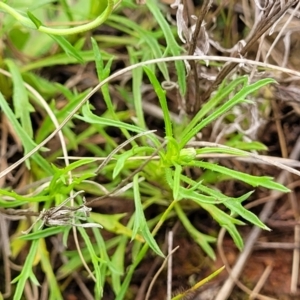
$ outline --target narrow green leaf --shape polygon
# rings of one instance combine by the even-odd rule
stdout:
[[[243,240],[236,227],[235,224],[240,225],[244,225],[244,223],[238,220],[233,218],[225,213],[214,205],[201,203],[201,206],[210,213],[211,216],[218,222],[220,226],[224,227],[229,233],[232,237],[235,243],[240,251],[243,247]]]
[[[196,149],[196,153],[199,154],[209,154],[220,153],[233,155],[240,156],[246,156],[247,154],[248,153],[242,150],[233,148],[213,147],[203,147],[205,148]]]
[[[39,28],[42,24],[42,22],[38,19],[29,11],[27,11],[27,15],[35,25],[38,30]]]
[[[101,299],[103,295],[103,289],[105,281],[106,267],[106,263],[101,260],[103,262],[99,264],[99,259],[95,252],[89,236],[86,232],[84,228],[78,227],[78,231],[79,231],[88,249],[91,259],[93,266],[94,273],[96,280],[97,284],[95,286],[95,299]],[[104,269],[102,268],[100,267],[104,267]]]
[[[209,244],[209,243],[216,242],[217,238],[207,235],[203,234],[196,229],[191,223],[188,219],[187,215],[184,213],[179,203],[175,203],[174,207],[178,216],[185,228],[194,240],[206,253],[211,259],[215,260],[216,258],[214,251],[210,245]]]
[[[142,128],[147,128],[145,120],[142,97],[143,97],[142,86],[143,88],[143,69],[141,68],[136,68],[132,70],[132,91],[133,101],[135,112],[137,119],[136,124]],[[136,54],[134,49],[132,48],[134,47],[128,47],[128,51],[131,65],[138,63],[138,59],[136,58]]]
[[[113,272],[111,276],[112,278],[112,287],[115,294],[116,295],[118,295],[120,291],[121,287],[121,277],[123,276],[124,272],[125,259],[126,247],[128,239],[127,237],[122,237],[122,239],[118,245],[112,257],[112,262],[114,266],[119,272],[120,273],[114,272]]]
[[[217,108],[209,115],[201,121],[197,125],[184,135],[183,134],[182,139],[179,144],[180,149],[184,147],[188,142],[193,137],[206,126],[224,114],[233,107],[238,104],[244,102],[246,97],[260,88],[266,85],[271,83],[275,83],[274,79],[266,78],[259,81],[250,85],[246,85],[230,99]]]
[[[100,82],[107,78],[108,77],[110,73],[110,68],[113,60],[112,56],[105,67],[104,68],[104,63],[102,54],[99,49],[99,47],[95,39],[92,38],[91,41],[92,41],[92,45],[95,58],[96,67],[98,78]],[[111,99],[109,92],[109,86],[110,85],[106,84],[101,87],[101,89],[103,96],[105,102],[109,112],[114,116],[115,116],[115,110],[113,105]]]
[[[106,245],[106,241],[103,238],[100,231],[96,228],[93,228],[93,233],[97,243],[98,248],[96,253],[99,253],[100,257],[99,262],[101,263],[100,265],[100,269],[101,279],[103,283],[102,285],[102,289],[103,289],[106,281],[106,277],[109,270],[111,274],[116,274],[121,275],[122,273],[119,268],[116,268],[115,263],[111,261],[107,252],[108,248]],[[120,256],[120,260],[122,261],[122,259]],[[93,247],[92,243],[91,246]]]
[[[50,34],[47,34],[56,42],[57,42],[67,55],[72,57],[76,59],[78,62],[83,63],[85,62],[81,56],[78,50],[74,47],[71,44],[67,39],[62,36]]]
[[[95,161],[93,158],[83,158],[85,159],[81,159],[72,163],[65,167],[66,168],[61,169],[63,172],[63,174],[67,174],[70,171],[72,171],[80,167],[91,163]]]
[[[241,203],[245,200],[251,195],[252,191],[249,192],[239,197],[235,198],[227,196],[222,193],[216,189],[215,188],[211,188],[202,184],[202,182],[196,182],[188,177],[182,174],[181,179],[181,180],[191,186],[191,188],[185,190],[190,191],[194,191],[199,190],[200,192],[213,197],[217,203],[221,203],[223,204],[228,201],[238,202]],[[206,202],[204,203],[208,203],[210,202]],[[199,198],[203,195],[200,195],[200,197]]]
[[[90,216],[94,222],[96,222],[100,224],[107,230],[115,234],[127,236],[127,237],[132,238],[133,234],[132,230],[122,224],[121,224],[119,220],[125,216],[127,214],[104,215],[106,214],[92,213],[94,212],[90,213]],[[143,237],[139,234],[137,234],[135,238],[136,239],[141,242],[145,242],[144,241]]]
[[[170,27],[170,26],[166,20],[164,15],[163,15],[158,3],[157,0],[147,0],[146,4],[161,28],[164,34],[166,40],[167,46],[166,54],[170,52],[172,56],[177,56],[181,55],[182,51],[181,47],[178,44]],[[178,77],[178,83],[180,92],[183,97],[186,92],[186,80],[185,76],[186,76],[185,66],[183,61],[175,61],[176,73]]]
[[[124,129],[134,132],[138,133],[142,133],[146,131],[145,130],[137,126],[125,123],[125,122],[118,121],[107,118],[101,117],[99,117],[95,115],[90,111],[89,105],[88,103],[82,107],[82,112],[83,116],[75,115],[75,117],[84,121],[92,124],[96,124],[104,126],[110,126],[120,128],[121,130]],[[153,133],[146,136],[154,143],[154,145],[158,146],[161,144],[160,143]]]
[[[76,119],[77,118],[92,124],[97,124],[105,126],[109,126],[121,128],[124,128],[130,131],[140,133],[146,131],[136,126],[119,121],[114,120],[97,116],[95,115],[90,111],[89,104],[87,104],[82,107],[82,112],[83,116],[76,115]],[[150,134],[149,137],[151,136]]]
[[[9,208],[18,207],[22,205],[26,204],[29,202],[15,200],[13,201],[8,201],[2,200],[0,197],[0,207],[3,208]],[[0,195],[2,194],[0,189]]]
[[[187,189],[183,187],[180,187],[179,192],[179,199],[183,199],[184,198],[192,200],[197,203],[201,205],[202,203],[213,204],[219,204],[224,202],[220,198],[212,196],[208,196],[203,194],[201,194],[198,192],[193,191],[191,187],[191,189]]]
[[[113,171],[112,178],[115,179],[119,174],[123,168],[125,164],[125,163],[128,159],[128,158],[132,156],[132,151],[126,151],[126,152],[118,156],[115,167]]]
[[[243,239],[242,238],[235,225],[229,222],[230,223],[223,224],[222,227],[224,227],[228,232],[231,236],[232,237],[235,244],[240,251],[243,249],[244,245]]]
[[[135,36],[138,32],[138,38],[140,42],[142,48],[144,41],[147,45],[147,49],[148,47],[151,58],[160,58],[164,56],[164,54],[162,50],[163,46],[158,43],[157,38],[153,34],[153,32],[148,30],[144,30],[140,25],[134,22],[127,18],[123,17],[119,15],[112,15],[109,17],[109,21],[113,21],[112,27],[114,27],[121,31],[126,32],[130,36]],[[161,62],[163,63],[158,63],[158,67],[163,75],[165,80],[169,81],[170,79],[168,70],[166,62]],[[127,28],[133,29],[129,33]]]
[[[173,187],[173,200],[178,200],[182,197],[179,196],[180,184],[180,179],[182,171],[182,166],[175,164],[174,178]]]
[[[146,242],[149,246],[154,252],[162,257],[164,257],[164,255],[161,251],[150,231],[148,227],[141,202],[140,194],[139,189],[138,175],[135,175],[133,181],[134,198],[135,206],[134,222],[133,227],[133,239],[139,231],[141,232]]]
[[[63,86],[56,83],[54,85],[56,92],[60,92],[66,97],[68,101],[66,105],[62,108],[58,110],[55,106],[56,105],[54,101],[50,104],[53,111],[58,121],[61,122],[69,115],[70,111],[73,111],[74,109],[84,97],[88,94],[89,90],[87,90],[77,95],[72,93],[73,92]],[[48,115],[43,121],[43,122],[39,128],[38,132],[36,134],[36,139],[37,143],[38,143],[44,140],[55,128],[54,124]],[[69,143],[71,137],[72,146],[77,145],[77,141],[73,142],[73,136],[77,137],[72,130],[73,124],[71,120],[63,127],[62,131],[68,138]],[[68,142],[68,147],[70,146]]]
[[[148,147],[144,147],[140,146],[138,147],[134,147],[131,149],[121,154],[116,157],[116,163],[113,172],[113,176],[112,174],[113,179],[117,177],[130,157],[134,157],[134,156],[139,154],[140,153],[143,155],[145,155],[145,153],[153,153],[154,149],[155,148]]]
[[[21,124],[23,128],[31,139],[33,137],[33,133],[30,115],[30,112],[33,112],[34,110],[33,106],[30,104],[27,91],[25,87],[23,79],[18,67],[13,60],[7,59],[5,61],[7,65],[12,76],[13,86],[13,101],[15,114],[16,118],[20,119]]]
[[[32,243],[27,256],[21,272],[17,277],[13,279],[11,283],[15,283],[17,282],[16,290],[14,292],[13,300],[18,300],[22,299],[25,286],[26,283],[28,279],[32,277],[32,269],[34,260],[38,249],[39,241],[40,240],[34,240]]]
[[[166,92],[162,89],[161,85],[155,75],[149,68],[145,66],[143,68],[149,79],[154,88],[155,91],[158,97],[163,113],[164,117],[165,129],[165,133],[167,137],[173,137],[172,126],[169,109],[168,108],[166,96]]]
[[[231,210],[232,214],[236,214],[242,217],[246,220],[255,225],[265,230],[270,230],[256,215],[242,206],[242,204],[234,199],[229,199],[223,203],[225,206]],[[252,192],[245,194],[249,197]]]
[[[35,61],[28,63],[20,68],[22,72],[26,72],[31,71],[42,68],[51,66],[64,65],[74,64],[78,63],[78,59],[75,58],[70,56],[63,52],[64,53],[59,53],[54,55],[41,58]],[[95,58],[93,52],[90,50],[82,50],[80,51],[78,50],[79,55],[83,58],[84,62],[94,62]],[[105,59],[110,59],[111,55],[102,50],[101,51],[103,54]]]
[[[16,117],[9,106],[8,105],[1,92],[0,93],[0,106],[20,139],[24,148],[24,152],[27,153],[31,150],[36,146],[35,142],[31,139],[27,132],[22,128],[20,124],[17,120]],[[40,154],[36,153],[32,156],[32,158],[41,168],[43,170],[49,175],[53,174],[52,173],[52,169],[51,171],[50,165]],[[28,168],[30,168],[29,160],[27,160],[26,163]]]
[[[289,192],[290,190],[281,184],[274,182],[272,177],[264,176],[255,176],[241,172],[229,169],[225,167],[210,163],[198,161],[188,165],[195,166],[196,166],[200,168],[207,169],[226,175],[244,182],[250,185],[255,187],[260,186],[273,190],[277,190],[283,192]]]
[[[37,240],[51,236],[63,232],[66,228],[63,226],[56,226],[58,227],[54,227],[43,229],[44,230],[39,230],[35,232],[20,236],[19,239],[22,240]]]
[[[51,300],[63,300],[62,292],[61,291],[55,274],[54,273],[51,257],[48,253],[46,246],[45,240],[42,240],[40,249],[39,253],[41,261],[41,267],[44,272],[46,276],[49,287],[49,295],[48,299]]]
[[[210,112],[224,99],[239,85],[241,84],[245,85],[247,81],[248,76],[242,76],[232,81],[228,84],[225,84],[227,80],[224,80],[218,89],[216,93],[208,100],[194,117],[187,125],[181,134],[181,138],[182,138],[188,134],[205,116],[207,114]]]
[[[142,227],[141,230],[142,235],[144,238],[146,242],[153,251],[158,255],[164,258],[165,257],[151,233],[147,225],[146,227]]]
[[[31,271],[29,278],[34,285],[39,286],[40,285],[34,273],[32,272]]]
[[[246,141],[232,140],[234,141],[229,141],[225,143],[225,145],[242,150],[246,151],[250,151],[254,150],[259,151],[265,151],[269,149],[263,144],[257,141],[245,142]]]

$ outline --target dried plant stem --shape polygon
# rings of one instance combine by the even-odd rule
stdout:
[[[295,248],[293,251],[293,263],[292,268],[291,285],[290,290],[292,294],[296,294],[298,290],[299,271],[300,259],[300,252],[299,248],[297,249],[300,245],[300,225],[296,225],[294,229],[294,238],[296,247]]]
[[[155,282],[157,279],[159,275],[163,270],[168,261],[175,251],[176,252],[178,250],[179,246],[178,246],[172,250],[164,260],[161,266],[153,278],[153,280],[151,282],[148,290],[145,297],[145,300],[149,300],[150,299],[150,295]]]
[[[284,31],[295,15],[298,10],[300,6],[300,0],[297,5],[286,22],[285,23],[280,30],[280,31],[276,37],[276,38],[269,49],[266,55],[265,60],[266,61],[267,61],[269,56],[277,43],[282,35]]]
[[[260,38],[266,32],[282,17],[290,7],[298,2],[298,0],[292,0],[287,2],[284,7],[281,8],[279,4],[277,7],[273,8],[272,14],[268,16],[267,15],[270,11],[266,9],[265,14],[267,17],[258,24],[257,29],[253,31],[253,35],[247,43],[240,52],[234,55],[239,55],[243,58],[247,53],[254,45]],[[212,92],[216,90],[219,85],[226,77],[237,65],[237,63],[230,63],[223,68],[215,80],[204,94],[203,94],[201,102],[205,102],[210,96]],[[271,9],[271,6],[268,8]]]
[[[193,55],[196,49],[197,44],[197,40],[201,29],[202,24],[204,23],[204,19],[208,12],[211,6],[212,2],[212,0],[205,0],[203,4],[202,3],[202,8],[197,19],[195,30],[192,37],[192,42],[189,48],[188,54],[191,55]]]
[[[193,76],[193,80],[195,88],[195,97],[191,97],[190,89],[189,88],[188,95],[187,106],[188,111],[195,114],[200,109],[201,105],[201,98],[199,82],[197,66],[196,62],[193,60],[194,61],[190,61],[190,64]],[[197,45],[198,36],[199,36],[202,24],[204,23],[204,19],[208,12],[211,6],[212,2],[212,0],[205,0],[202,6],[202,8],[197,18],[197,20],[195,30],[193,33],[192,40],[188,51],[188,55],[193,55],[195,52]],[[191,74],[189,74],[189,79],[191,76]]]
[[[173,231],[169,231],[168,234],[168,252],[169,260],[168,258],[167,279],[167,300],[171,300],[172,288],[172,261],[173,263],[172,256],[173,240]]]
[[[254,300],[264,285],[272,270],[272,266],[270,265],[268,265],[262,275],[249,297],[249,300]]]

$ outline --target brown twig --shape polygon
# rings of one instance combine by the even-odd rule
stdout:
[[[190,90],[189,88],[188,96],[189,94],[188,101],[189,107],[187,107],[188,111],[192,113],[196,113],[200,108],[201,104],[200,90],[197,66],[196,62],[194,60],[190,62],[190,64],[194,80],[195,90],[195,96],[192,101],[190,94],[191,96]],[[199,36],[204,19],[208,12],[211,6],[212,2],[212,0],[205,0],[203,4],[202,8],[197,18],[197,20],[195,30],[193,33],[192,39],[188,52],[189,55],[193,55],[195,52],[197,45],[198,38]],[[190,73],[189,78],[192,77]]]
[[[188,52],[189,55],[193,55],[196,49],[198,37],[201,29],[201,27],[204,21],[204,19],[209,10],[212,3],[212,0],[205,0],[202,7],[202,10],[201,10],[197,19],[195,30],[192,37],[192,41]]]
[[[5,214],[3,215],[16,216],[39,216],[40,214],[39,212],[35,212],[29,209],[18,209],[4,208],[0,208],[0,213]]]

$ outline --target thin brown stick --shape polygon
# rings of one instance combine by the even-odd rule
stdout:
[[[299,273],[300,253],[300,225],[296,225],[294,229],[294,238],[296,247],[295,248],[293,252],[293,259],[292,270],[291,283],[291,287],[290,289],[292,294],[296,294],[298,290],[298,283]]]
[[[272,266],[270,265],[268,265],[260,278],[253,290],[249,297],[249,300],[254,300],[257,296],[260,291],[264,285],[272,270]]]
[[[191,61],[190,64],[192,72],[194,79],[195,92],[195,96],[192,102],[190,98],[191,93],[189,91],[189,98],[186,102],[190,105],[187,107],[188,111],[195,114],[197,113],[201,106],[200,88],[199,83],[198,70],[197,65],[195,61]],[[204,19],[208,12],[212,4],[212,0],[205,0],[202,6],[202,8],[197,18],[197,20],[195,30],[193,33],[192,40],[188,51],[188,55],[193,55],[195,52],[197,45],[198,38],[201,30],[202,24],[204,23]],[[189,78],[191,77],[189,74]]]
[[[173,259],[172,261],[172,256],[173,240],[173,232],[172,230],[168,232],[168,256],[169,254],[168,264],[167,271],[168,269],[167,276],[167,300],[171,300],[172,288],[172,271],[173,271],[172,267]]]
[[[149,286],[151,279],[155,273],[155,271],[159,265],[161,261],[161,257],[156,257],[154,261],[151,265],[150,269],[148,270],[146,275],[142,283],[139,288],[138,292],[135,298],[135,300],[144,300],[145,298],[146,291]]]
[[[196,49],[197,44],[197,40],[201,29],[201,27],[204,21],[204,19],[208,12],[212,4],[212,0],[205,0],[203,4],[202,3],[202,8],[197,19],[195,30],[192,37],[192,42],[189,48],[188,54],[191,55],[193,55]]]
[[[288,157],[287,146],[286,142],[285,137],[280,119],[280,114],[277,102],[273,101],[271,101],[271,103],[275,119],[275,123],[276,125],[279,142],[281,150],[281,154],[283,158],[287,158]]]
[[[283,158],[287,158],[288,154],[287,153],[287,145],[285,137],[283,130],[282,125],[279,119],[279,110],[278,105],[275,101],[271,101],[276,121],[275,121],[277,129],[279,140],[282,156]],[[298,288],[297,289],[298,283],[299,271],[300,251],[297,246],[293,251],[293,258],[291,280],[291,288],[290,286],[291,293],[296,293]],[[299,216],[297,200],[293,190],[288,196],[295,218],[295,220],[299,220]],[[294,231],[294,235],[295,245],[299,246],[300,241],[299,237],[300,231],[300,226],[295,224]],[[291,178],[290,174],[287,174],[287,183],[291,182]]]
[[[255,246],[255,249],[282,249],[289,250],[300,249],[300,246],[295,244],[296,243],[290,243],[272,242],[256,242]]]
[[[22,217],[23,216],[39,216],[40,214],[40,212],[35,212],[29,209],[21,209],[1,208],[0,206],[0,213],[11,216],[18,216]]]
[[[153,278],[153,280],[151,282],[145,298],[145,300],[149,300],[150,295],[155,282],[159,275],[163,270],[169,259],[171,255],[178,250],[179,246],[178,246],[172,250],[164,260],[160,268],[157,272]]]
[[[229,295],[231,291],[224,291],[224,287],[230,278],[242,291],[243,291],[249,295],[253,292],[235,277],[232,277],[233,270],[229,265],[229,263],[224,252],[224,250],[222,244],[224,237],[226,231],[225,228],[222,228],[219,233],[217,247],[218,245],[218,251],[222,260],[222,262],[225,266],[230,276],[230,277],[225,283],[219,291],[215,300],[223,300],[228,299]],[[256,298],[260,300],[277,300],[277,299],[265,296],[260,294],[256,294]]]

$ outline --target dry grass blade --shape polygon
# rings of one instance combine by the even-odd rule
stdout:
[[[266,62],[270,54],[274,48],[276,44],[279,40],[283,33],[287,27],[288,25],[296,14],[300,7],[300,3],[299,1],[297,5],[293,11],[290,15],[290,16],[283,26],[281,27],[280,31],[276,37],[276,38],[271,46],[268,51],[266,56],[265,61]]]
[[[298,290],[299,275],[300,257],[300,225],[296,225],[294,229],[294,236],[295,244],[295,248],[293,252],[293,261],[292,270],[291,287],[290,289],[292,294],[296,294]],[[298,216],[298,221],[300,221],[299,217]]]
[[[298,0],[290,0],[282,7],[277,3],[273,6],[269,5],[268,9],[263,10],[263,16],[255,31],[253,31],[253,36],[251,36],[245,46],[241,50],[237,55],[244,57],[247,53],[260,38],[264,34],[286,13],[289,8],[298,3]],[[237,65],[237,63],[229,63],[223,68],[214,81],[203,95],[201,100],[203,104],[209,97],[210,97],[211,93],[215,91],[219,85],[226,77]]]
[[[200,44],[204,44],[203,50],[199,49],[201,53],[197,54],[207,54],[208,49],[209,45],[208,38],[204,24],[204,19],[208,12],[212,4],[212,0],[205,0],[200,11],[196,21],[195,29],[191,38],[190,45],[188,51],[188,55],[194,55],[199,41],[200,36]],[[189,74],[189,77],[193,76],[194,78],[193,82],[195,89],[195,97],[191,97],[191,86],[190,84],[187,99],[186,108],[187,112],[197,112],[201,106],[200,87],[198,83],[199,82],[197,65],[194,60],[190,62],[192,73]],[[202,36],[199,35],[202,31]]]
[[[249,300],[254,300],[257,296],[261,289],[265,283],[272,270],[272,266],[270,264],[265,270],[261,277],[252,291],[252,292],[249,296]]]

